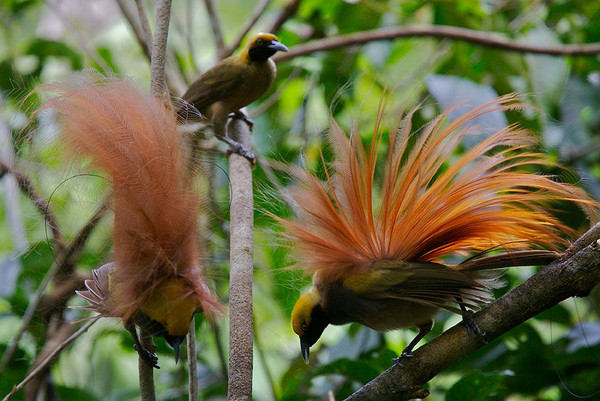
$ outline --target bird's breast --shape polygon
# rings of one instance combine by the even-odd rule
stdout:
[[[272,83],[275,76],[276,70],[274,62],[270,59],[264,62],[254,62],[249,64],[246,71],[245,76],[241,84],[229,97],[225,102],[232,106],[230,111],[236,111],[260,98],[269,88]]]

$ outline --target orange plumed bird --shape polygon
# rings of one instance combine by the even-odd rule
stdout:
[[[251,37],[240,52],[221,61],[194,81],[182,97],[183,102],[179,106],[177,111],[180,117],[187,120],[195,114],[189,106],[193,106],[201,115],[205,119],[212,123],[216,137],[230,145],[230,150],[241,154],[252,161],[255,157],[238,143],[227,136],[225,131],[227,120],[232,113],[251,123],[239,110],[260,98],[270,87],[276,74],[276,66],[271,58],[277,51],[288,52],[287,47],[278,41],[275,35],[268,33],[258,33]]]
[[[141,326],[155,337],[163,337],[174,349],[177,360],[180,345],[189,329],[194,312],[202,312],[210,318],[223,308],[209,289],[200,262],[196,235],[199,200],[194,188],[193,178],[187,165],[189,156],[178,133],[175,113],[166,105],[126,81],[106,78],[89,72],[77,74],[61,82],[44,85],[37,90],[54,94],[40,110],[54,109],[63,128],[59,141],[79,156],[91,159],[93,167],[106,171],[110,176],[113,192],[114,220],[114,248],[115,260],[93,271],[93,279],[85,282],[87,290],[78,293],[91,304],[82,308],[98,312],[101,316],[120,317],[125,327],[133,336],[136,349],[142,358],[152,366],[157,367],[157,357],[140,345],[135,325]]]
[[[365,149],[355,127],[349,139],[334,120],[327,135],[335,156],[332,173],[323,162],[326,178],[323,183],[314,173],[298,167],[289,170],[300,185],[291,189],[290,196],[297,212],[295,218],[279,219],[286,229],[284,235],[297,257],[297,265],[314,276],[312,288],[298,299],[291,316],[293,330],[300,338],[302,356],[308,364],[310,350],[329,324],[338,325],[357,322],[378,331],[415,327],[420,331],[396,360],[411,356],[413,348],[432,328],[434,315],[441,309],[461,314],[468,330],[484,336],[472,317],[472,312],[491,300],[490,289],[504,267],[529,265],[545,265],[559,257],[558,249],[575,233],[547,211],[551,202],[568,201],[578,204],[589,216],[598,217],[598,204],[580,188],[526,171],[526,167],[552,165],[544,156],[529,149],[536,142],[531,134],[513,125],[496,132],[459,156],[455,152],[462,138],[479,132],[467,123],[485,113],[523,107],[514,96],[509,95],[475,108],[452,122],[446,113],[438,116],[418,134],[411,133],[411,121],[414,110],[388,127],[389,137],[387,156],[382,170],[377,164],[384,131],[384,100],[377,118],[370,147]],[[448,256],[463,258],[463,262],[456,265],[443,264]]]

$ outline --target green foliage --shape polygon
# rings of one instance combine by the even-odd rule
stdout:
[[[534,107],[519,113],[487,115],[481,124],[499,126],[515,122],[534,131],[539,138],[538,149],[569,169],[546,167],[535,171],[584,186],[600,200],[600,57],[556,57],[518,53],[456,41],[420,37],[376,42],[304,56],[278,64],[278,76],[268,95],[248,108],[256,122],[252,142],[262,159],[313,167],[318,177],[325,177],[321,156],[330,167],[332,158],[331,146],[321,141],[332,116],[348,133],[357,122],[359,136],[369,142],[380,95],[393,89],[389,110],[421,108],[412,119],[415,130],[457,101],[475,105],[503,93],[520,92]],[[117,7],[109,16],[65,10],[76,29],[69,28],[39,0],[6,0],[0,3],[0,70],[1,120],[9,131],[16,154],[16,166],[28,175],[41,196],[48,199],[66,239],[71,239],[95,211],[109,184],[91,178],[64,180],[84,169],[80,166],[64,166],[51,144],[53,127],[49,119],[27,120],[40,101],[36,95],[26,96],[38,83],[52,81],[80,68],[109,68],[148,87],[148,63]],[[391,366],[392,360],[414,335],[414,329],[378,334],[356,325],[327,328],[321,341],[313,349],[309,366],[301,360],[298,340],[290,328],[289,316],[296,299],[309,285],[311,279],[293,267],[294,257],[279,234],[281,228],[268,213],[288,217],[292,211],[278,190],[295,185],[290,175],[262,162],[254,169],[255,211],[255,279],[254,284],[255,346],[255,400],[322,400],[330,389],[339,401]],[[429,384],[433,400],[559,400],[598,394],[600,379],[600,331],[594,311],[598,303],[595,299],[568,301],[544,312],[448,368]],[[507,38],[539,44],[582,43],[600,41],[600,2],[569,0],[540,2],[518,1],[374,0],[302,0],[298,10],[276,34],[289,47],[325,37],[391,26],[442,24],[498,33]],[[131,338],[117,319],[104,319],[67,348],[52,369],[51,376],[61,400],[137,400],[136,356]],[[53,247],[43,218],[26,196],[19,197],[21,211],[10,211],[5,197],[1,197],[0,230],[3,240],[0,267],[17,271],[16,285],[0,297],[0,355],[54,260]],[[202,161],[207,172],[198,185],[207,196],[207,215],[203,216],[204,266],[225,304],[228,297],[229,184],[226,158],[213,152]],[[214,63],[215,47],[209,21],[202,2],[174,2],[169,42],[173,65],[188,79]],[[215,325],[197,317],[200,391],[204,400],[223,399],[227,391],[222,355],[227,356],[228,335],[226,318],[218,318]],[[48,325],[37,315],[0,380],[0,398],[26,376],[27,369],[43,346]],[[157,339],[161,370],[156,373],[160,400],[186,400],[186,362],[175,365],[170,348]],[[111,259],[111,213],[107,214],[77,258],[76,269],[83,274]],[[227,44],[233,40],[259,0],[244,2],[228,0],[216,2]],[[582,231],[589,222],[575,206],[557,203],[555,212],[567,225]],[[494,292],[499,297],[535,272],[531,269],[514,269],[505,275],[506,286]],[[272,1],[253,31],[266,29],[287,1]],[[15,216],[27,230],[28,247],[20,250],[11,236]],[[440,313],[429,339],[458,322],[456,315]],[[85,316],[78,311],[66,310],[63,316],[71,320]],[[263,110],[260,102],[277,95],[277,101]],[[53,33],[41,28],[47,23],[58,29]],[[82,300],[73,297],[68,304],[82,304]],[[14,400],[24,399],[21,391]]]

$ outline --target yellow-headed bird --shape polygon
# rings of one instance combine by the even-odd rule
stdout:
[[[186,119],[194,114],[190,111],[189,104],[198,110],[204,118],[208,119],[213,124],[215,134],[218,138],[228,143],[232,150],[252,159],[254,157],[237,143],[226,136],[225,127],[230,114],[236,113],[241,109],[261,97],[271,85],[276,74],[276,65],[270,57],[279,51],[288,52],[287,47],[278,41],[275,35],[267,33],[258,33],[251,37],[240,52],[223,60],[200,76],[197,80],[192,83],[182,98],[183,102],[178,109],[179,116]]]
[[[328,139],[335,153],[334,174],[323,164],[327,181],[320,181],[314,173],[295,167],[290,171],[300,184],[290,192],[298,215],[290,220],[279,219],[286,228],[285,237],[296,252],[298,265],[313,275],[313,287],[299,298],[292,312],[292,326],[300,341],[303,359],[308,363],[310,347],[317,341],[327,326],[357,322],[379,331],[417,326],[419,333],[404,350],[400,358],[410,356],[413,348],[432,328],[434,316],[441,308],[462,314],[467,328],[483,336],[470,314],[491,299],[490,289],[501,267],[524,265],[546,265],[559,256],[554,250],[568,242],[563,236],[575,233],[547,211],[549,202],[564,200],[575,202],[591,216],[598,217],[598,204],[577,187],[526,171],[526,166],[551,164],[544,156],[527,149],[536,141],[528,132],[513,126],[500,130],[459,156],[454,152],[463,137],[477,133],[468,122],[485,113],[519,107],[514,96],[507,96],[477,107],[452,122],[445,112],[424,128],[417,138],[411,132],[411,119],[414,111],[389,126],[389,145],[383,170],[376,165],[384,130],[382,112],[378,115],[370,148],[364,149],[356,128],[350,140],[333,120]],[[464,261],[456,265],[444,265],[443,261],[446,256],[464,257]]]

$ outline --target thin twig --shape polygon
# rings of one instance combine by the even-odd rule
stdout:
[[[136,5],[138,13],[138,18],[140,22],[142,31],[143,37],[146,43],[149,44],[153,42],[152,32],[151,32],[146,11],[145,10],[142,0],[136,0]]]
[[[224,49],[220,57],[224,58],[230,56],[240,45],[244,38],[248,33],[255,25],[258,20],[262,15],[267,7],[270,3],[270,0],[262,0],[256,7],[251,16],[247,21],[245,26],[243,27],[238,35],[231,45]]]
[[[219,59],[222,59],[221,53],[225,48],[222,31],[218,16],[214,4],[212,0],[205,0],[205,5],[209,18],[210,24],[212,29],[218,56]]]
[[[154,379],[154,368],[150,364],[140,357],[138,357],[138,373],[140,385],[140,397],[142,401],[156,401]],[[141,346],[153,354],[156,350],[156,346],[153,341],[152,337],[144,328],[140,328],[139,334]]]
[[[279,53],[272,58],[276,61],[286,60],[320,51],[331,50],[353,45],[363,44],[368,42],[380,40],[392,40],[403,37],[433,37],[460,40],[476,44],[510,51],[561,56],[590,56],[600,53],[600,43],[553,45],[540,45],[509,40],[496,33],[484,32],[451,26],[435,25],[429,26],[388,27],[326,38],[295,46],[286,53]]]
[[[123,14],[131,27],[136,38],[145,56],[146,56],[149,61],[151,57],[151,51],[150,47],[151,39],[148,39],[141,24],[136,17],[133,11],[130,7],[130,2],[126,0],[116,0]]]
[[[4,171],[8,172],[15,177],[21,190],[27,195],[38,210],[44,217],[46,224],[50,227],[55,248],[57,253],[62,251],[64,247],[64,240],[58,226],[57,218],[49,207],[47,200],[37,193],[31,180],[26,175],[2,160],[0,160],[0,171]]]
[[[106,73],[113,71],[110,67],[99,54],[96,49],[95,49],[89,45],[89,42],[73,24],[67,17],[65,17],[61,11],[59,6],[48,0],[46,0],[46,4],[51,11],[56,15],[69,30],[79,45],[89,57],[91,57],[98,66]]]
[[[74,264],[74,259],[78,258],[92,230],[107,210],[106,199],[93,216],[76,235],[69,245],[59,251],[55,251],[56,256],[54,262],[33,296],[21,320],[21,325],[17,333],[11,340],[0,362],[0,373],[3,372],[15,351],[21,338],[29,326],[34,316],[38,309],[46,289],[60,271],[64,271],[66,265]]]
[[[187,337],[187,348],[188,370],[188,385],[189,401],[197,401],[199,392],[198,386],[197,365],[196,342],[195,319],[195,315],[192,319]]]
[[[279,399],[276,388],[274,379],[266,359],[265,353],[262,347],[256,324],[254,326],[254,339],[259,361],[262,366],[268,381],[271,392],[271,396],[273,401],[275,401]]]
[[[2,401],[8,401],[19,391],[33,378],[38,374],[44,369],[45,369],[50,362],[70,343],[77,338],[86,331],[96,322],[99,317],[95,316],[78,330],[70,336],[52,351],[34,370],[30,372],[26,378],[17,385],[13,387],[11,391],[8,395],[4,397]]]
[[[278,15],[275,20],[270,27],[269,32],[273,33],[277,33],[278,31],[285,22],[296,13],[298,9],[300,4],[300,0],[289,0]]]
[[[252,166],[247,159],[237,154],[232,153],[229,160],[229,172],[231,183],[230,225],[231,229],[230,260],[230,285],[229,289],[230,311],[230,339],[228,393],[228,400],[243,401],[252,399],[253,339],[252,283],[253,271],[253,209]],[[250,133],[247,123],[237,119],[233,119],[228,126],[229,137],[241,144],[245,149],[250,149]]]

